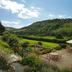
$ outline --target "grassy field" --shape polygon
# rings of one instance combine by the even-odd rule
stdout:
[[[56,49],[60,47],[61,46],[57,43],[49,42],[40,41],[36,40],[32,40],[23,38],[19,38],[18,36],[18,41],[20,44],[21,45],[23,43],[28,42],[29,43],[29,47],[31,47],[33,45],[38,43],[39,42],[43,43],[42,44],[42,46],[45,50],[50,49]],[[0,39],[0,51],[2,51],[6,53],[10,54],[12,51],[9,45],[5,42]],[[52,37],[48,36],[50,37],[46,36],[45,38],[54,38]],[[13,37],[12,36],[12,38],[13,38]]]
[[[56,39],[56,37],[54,36],[29,36],[27,37],[38,38],[50,39]]]
[[[34,40],[46,42],[57,43],[65,43],[67,39],[65,38],[57,38],[54,36],[20,36],[20,37],[25,39]]]
[[[51,48],[59,47],[59,44],[50,42],[47,42],[40,41],[41,42],[42,42],[44,48],[45,47],[53,47]],[[30,45],[32,45],[36,43],[40,42],[38,41],[36,40],[32,40],[24,39],[20,39],[20,43],[29,42]]]

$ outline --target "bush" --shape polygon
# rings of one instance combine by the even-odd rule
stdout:
[[[24,42],[23,44],[22,42],[22,47],[25,48],[29,47],[29,42]]]
[[[28,65],[31,66],[35,65],[34,66],[40,63],[40,61],[38,57],[36,55],[32,54],[31,56],[31,54],[27,56],[23,58],[24,59],[20,62],[24,65]]]
[[[30,47],[26,47],[28,48],[23,48],[18,51],[20,52],[18,52],[20,56],[24,57],[28,56],[28,53],[29,55],[32,51],[32,48]]]

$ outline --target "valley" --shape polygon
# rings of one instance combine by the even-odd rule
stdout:
[[[70,49],[71,48],[72,48],[71,44],[68,44],[67,41],[72,39],[72,19],[55,19],[51,20],[48,20],[36,22],[32,24],[31,25],[24,28],[19,29],[9,28],[7,27],[6,29],[3,25],[1,28],[3,29],[0,29],[1,33],[0,31],[0,65],[1,63],[0,68],[0,70],[10,72],[10,71],[13,72],[17,72],[21,70],[23,72],[23,71],[26,72],[30,72],[28,71],[33,72],[72,72],[72,66],[71,68],[72,62],[71,63],[72,57],[72,52],[68,52],[66,51]],[[9,56],[12,56],[10,55],[14,55],[9,59],[13,62],[12,63],[8,61]],[[22,58],[20,59],[18,61],[18,58]],[[16,60],[14,61],[11,60]],[[4,66],[5,64],[5,68]]]

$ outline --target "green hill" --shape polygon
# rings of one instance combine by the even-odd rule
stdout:
[[[32,24],[28,26],[17,30],[13,30],[14,33],[20,35],[36,35],[43,36],[41,35],[50,36],[61,35],[66,36],[70,36],[71,38],[72,32],[72,19],[52,19],[54,20],[49,20],[39,21]]]

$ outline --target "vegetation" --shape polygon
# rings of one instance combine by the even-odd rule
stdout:
[[[25,39],[34,40],[41,41],[48,42],[61,43],[65,43],[67,39],[62,38],[61,40],[61,37],[58,36],[57,38],[53,36],[18,36]]]
[[[0,70],[2,70],[6,72],[15,72],[12,66],[8,63],[7,59],[7,55],[5,54],[0,51]]]
[[[13,52],[9,46],[8,44],[1,40],[0,41],[0,51],[5,53],[8,54],[13,53]]]
[[[5,29],[4,25],[3,27],[0,21],[0,53],[2,52],[8,56],[12,53],[20,55],[22,58],[22,60],[18,63],[21,63],[24,67],[24,72],[72,72],[72,70],[68,69],[65,69],[61,70],[56,66],[52,65],[49,63],[44,62],[41,58],[40,56],[43,54],[45,54],[55,50],[60,50],[58,49],[66,48],[66,40],[70,39],[71,37],[72,39],[72,19],[54,19],[52,20],[48,20],[36,22],[29,26],[24,28],[18,29],[11,28],[7,28]],[[4,70],[8,69],[7,70],[11,68],[9,64],[7,63],[6,56],[3,56],[1,53],[0,56],[0,69]]]
[[[9,68],[9,65],[8,67],[6,59],[2,53],[0,53],[0,69],[4,69],[5,70]]]
[[[71,37],[72,34],[72,19],[53,19],[53,20],[44,20],[44,21],[39,21],[39,22],[36,22],[29,26],[11,32],[22,36],[23,35],[23,36],[25,35],[26,37],[27,35],[36,35],[36,36],[57,36],[57,37],[60,36],[60,38],[63,38],[65,36],[67,37],[69,36]],[[58,36],[57,35],[58,35]]]
[[[23,64],[25,68],[24,67],[24,72],[58,72],[59,70],[58,71],[57,67],[47,64],[41,60],[38,56],[34,54],[31,54],[27,56],[28,57],[23,58],[23,61],[22,59],[21,64]]]
[[[5,28],[0,21],[0,35],[2,35],[5,30]]]
[[[41,54],[43,53],[46,53],[50,52],[54,49],[56,49],[56,50],[61,48],[59,44],[50,42],[46,42],[40,41],[40,42],[36,40],[32,40],[24,39],[20,38],[20,42],[19,40],[20,44],[22,44],[23,49],[26,49],[27,47],[33,49],[35,50],[33,51],[37,51],[36,52]]]
[[[59,47],[59,44],[50,42],[45,42],[41,41],[42,45],[45,47]],[[36,43],[40,43],[38,42],[40,41],[34,40],[22,39],[20,39],[20,43],[28,42],[30,46],[31,45],[32,45]]]
[[[8,33],[5,33],[2,37],[3,41],[7,42],[8,44],[14,52],[17,52],[19,50],[19,46],[18,37],[16,35]]]

